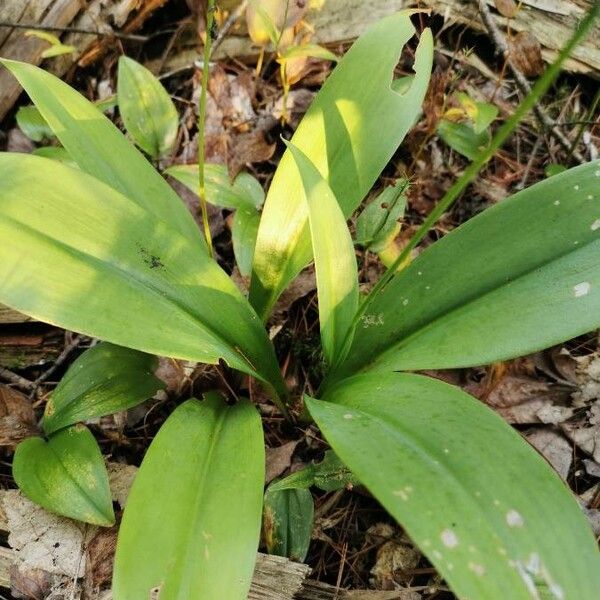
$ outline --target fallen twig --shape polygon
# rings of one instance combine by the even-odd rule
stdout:
[[[3,367],[0,367],[0,377],[24,392],[29,392],[33,389],[34,383],[26,378],[22,377]]]
[[[532,89],[527,79],[511,59],[509,47],[503,34],[496,24],[489,8],[484,0],[478,0],[479,9],[482,20],[499,52],[502,54],[515,79],[516,84],[523,94],[529,94]],[[567,152],[571,152],[571,141],[558,129],[556,124],[539,104],[533,110],[540,123],[560,144]],[[575,160],[581,164],[587,162],[585,159],[578,151],[574,150],[571,154]]]
[[[130,41],[145,42],[150,39],[149,37],[135,34],[122,33],[111,30],[104,31],[92,30],[74,27],[60,27],[48,25],[31,23],[20,23],[0,21],[0,27],[42,31],[53,31],[61,33],[72,33],[96,35],[96,36],[113,37]]]

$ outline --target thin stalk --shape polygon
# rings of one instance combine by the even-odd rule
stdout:
[[[200,202],[200,206],[204,232],[210,256],[214,257],[213,243],[209,225],[206,194],[205,175],[205,131],[207,92],[209,77],[209,65],[211,53],[213,26],[214,26],[215,0],[208,0],[207,5],[206,31],[203,58],[202,84],[199,101],[198,120],[198,150],[199,184],[198,193]]]
[[[354,322],[355,326],[378,293],[388,284],[395,274],[397,269],[409,256],[412,251],[422,240],[437,221],[460,196],[469,184],[475,179],[482,168],[494,155],[513,132],[517,126],[527,113],[534,108],[539,99],[546,93],[559,74],[563,63],[579,43],[588,33],[594,21],[600,13],[600,1],[596,1],[555,61],[545,72],[509,119],[501,126],[493,137],[488,147],[480,153],[451,187],[428,216],[404,249],[375,286],[359,308]]]

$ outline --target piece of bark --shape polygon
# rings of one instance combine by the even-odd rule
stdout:
[[[0,3],[0,22],[14,22],[15,18],[19,11],[15,10],[14,4],[24,6],[17,21],[21,23],[34,23],[52,27],[67,27],[73,20],[82,7],[80,0],[40,0],[24,3],[19,0],[10,0]],[[5,27],[0,27],[0,56],[35,64],[40,64],[43,51],[48,48],[48,42],[34,36],[27,37],[22,29],[12,29]],[[16,101],[21,92],[21,88],[11,74],[5,69],[0,69],[0,76],[0,121]],[[6,34],[7,30],[11,33]]]
[[[23,323],[36,320],[35,319],[11,309],[10,308],[0,304],[0,324],[12,324]]]

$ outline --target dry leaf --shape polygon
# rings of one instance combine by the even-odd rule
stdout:
[[[132,465],[123,464],[112,462],[107,462],[107,468],[112,498],[115,501],[123,508],[124,508],[128,495],[138,470],[138,468]]]
[[[291,459],[299,440],[295,440],[278,447],[266,449],[266,460],[265,483],[269,483],[274,479],[279,476],[287,469],[291,466]]]
[[[111,582],[118,528],[114,527],[109,529],[101,528],[88,544],[86,549],[87,555],[87,568],[85,581],[90,591],[97,590],[98,588]]]
[[[245,166],[269,160],[275,152],[276,144],[267,141],[263,132],[259,130],[255,130],[250,132],[237,135],[232,137],[229,155],[228,166],[230,176],[233,180]]]
[[[537,428],[527,433],[526,438],[546,459],[563,480],[567,479],[572,462],[573,455],[571,446],[567,440],[560,434],[548,428]]]
[[[541,75],[544,70],[544,64],[542,58],[541,47],[539,42],[531,32],[523,31],[517,34],[509,40],[509,52],[511,61],[526,77],[535,77]]]
[[[376,561],[370,572],[373,577],[372,583],[376,589],[385,590],[396,590],[400,584],[407,584],[412,576],[407,573],[417,567],[422,554],[410,543],[406,543],[397,529],[386,523],[378,523],[367,530],[366,539],[375,544],[380,544],[377,550]]]
[[[49,513],[26,498],[18,490],[7,490],[2,493],[2,506],[7,519],[9,534],[8,543],[15,551],[19,569],[40,569],[53,574],[64,575],[70,578],[83,577],[87,561],[83,549],[85,530],[92,531],[96,529],[56,515]]]
[[[36,419],[31,400],[24,394],[6,385],[0,385],[0,446],[8,446],[13,447],[25,438],[38,434],[38,429],[36,423]]]
[[[495,7],[501,15],[508,18],[512,18],[516,15],[517,11],[517,6],[514,0],[494,0]]]

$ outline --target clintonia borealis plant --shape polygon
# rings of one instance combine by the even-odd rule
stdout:
[[[348,51],[316,97],[283,156],[264,202],[257,185],[227,181],[215,170],[206,190],[252,215],[251,239],[256,251],[243,259],[252,276],[248,301],[209,254],[207,245],[189,212],[165,180],[97,108],[64,83],[34,66],[6,60],[2,62],[19,80],[74,165],[36,156],[2,153],[0,163],[0,301],[39,319],[104,340],[75,363],[48,404],[43,424],[47,438],[27,439],[15,458],[15,477],[25,493],[51,510],[103,526],[114,520],[102,457],[89,431],[77,422],[132,406],[161,387],[153,375],[153,354],[215,364],[220,361],[260,381],[282,409],[288,401],[275,353],[263,326],[278,296],[313,257],[317,276],[321,338],[328,369],[317,398],[304,397],[305,407],[341,460],[400,523],[461,599],[593,599],[600,587],[600,564],[594,537],[573,495],[547,464],[502,418],[458,388],[410,371],[471,366],[518,357],[595,329],[600,326],[600,162],[587,163],[528,188],[467,222],[425,250],[406,268],[402,253],[366,300],[359,297],[355,251],[346,220],[359,206],[419,114],[431,72],[433,49],[431,32],[422,32],[411,77],[393,81],[393,71],[403,46],[416,33],[406,12],[375,23]],[[115,600],[170,599],[246,599],[257,551],[263,498],[264,444],[259,414],[247,399],[228,406],[217,392],[189,400],[173,411],[151,444],[133,486],[119,531],[113,590]],[[167,110],[157,110],[149,127],[128,93],[119,89],[120,110],[135,112],[123,120],[140,146],[153,157],[164,155],[174,137]],[[559,60],[434,211],[405,253],[417,244],[429,224],[454,200],[557,74]],[[129,61],[119,68],[121,77],[147,78],[147,74]],[[590,16],[562,55],[563,60],[592,20]],[[185,168],[171,174],[186,180]]]

